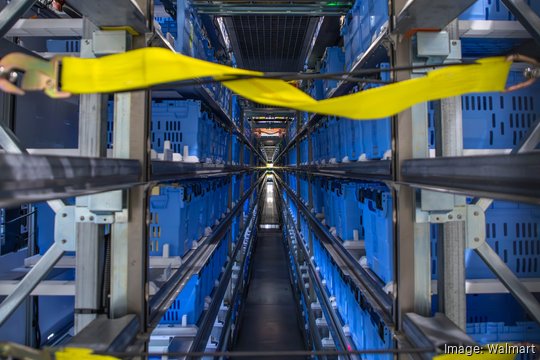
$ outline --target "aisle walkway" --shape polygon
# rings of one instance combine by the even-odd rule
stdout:
[[[288,273],[288,264],[280,228],[276,229],[260,229],[253,261],[253,275],[249,289],[238,340],[234,351],[271,351],[304,350],[304,345],[299,326],[298,315]],[[273,196],[273,188],[267,186],[267,191],[272,196],[266,200],[263,211],[261,224],[267,224],[278,225],[278,215]]]

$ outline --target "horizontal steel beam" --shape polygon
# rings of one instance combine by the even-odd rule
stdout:
[[[415,187],[491,198],[540,203],[540,153],[524,153],[520,154],[484,156],[464,157],[454,157],[408,160],[404,161],[402,168],[402,181]]]
[[[351,179],[380,180],[392,180],[392,167],[391,160],[380,160],[378,161],[360,161],[340,164],[319,166],[317,165],[309,165],[278,167],[274,167],[275,170],[283,170],[320,176],[336,178]]]
[[[134,160],[72,157],[45,156],[22,154],[12,154],[0,153],[0,207],[16,206],[23,203],[36,202],[66,197],[83,195],[128,187],[138,183],[141,170],[139,162]]]
[[[12,1],[7,4],[0,12],[0,38],[5,36],[7,32],[18,20],[21,17],[32,7],[36,0],[20,0],[18,1]]]
[[[5,36],[10,37],[81,37],[83,34],[83,19],[75,19],[67,18],[65,19],[22,19],[18,20]]]
[[[533,11],[530,6],[526,1],[522,0],[502,0],[503,3],[519,21],[527,30],[532,36],[539,45],[540,43],[540,16]]]
[[[170,257],[150,256],[149,259],[149,265],[148,265],[150,269],[156,268],[157,269],[165,269],[169,268],[176,269],[180,267],[182,263],[182,259],[178,256]],[[54,268],[65,268],[76,268],[76,256],[65,255],[55,264]],[[30,267],[35,266],[42,256],[40,255],[35,255],[24,259],[24,267]]]
[[[46,280],[40,282],[29,295],[34,296],[75,296],[75,281],[55,280]],[[6,296],[12,293],[19,284],[19,280],[0,280],[0,296]]]
[[[168,181],[201,178],[222,177],[248,171],[248,167],[240,166],[231,166],[219,164],[191,163],[153,160],[151,166],[151,180],[158,181]]]
[[[511,293],[500,280],[496,279],[467,279],[465,285],[467,294],[494,294]],[[520,280],[523,285],[529,292],[536,293],[540,293],[540,278],[521,278]],[[437,294],[437,280],[432,280],[432,294]]]
[[[439,1],[427,0],[413,0],[408,2],[404,8],[397,16],[394,32],[403,35],[410,35],[419,30],[439,30],[443,29],[477,0],[443,0]]]
[[[93,23],[99,27],[130,27],[138,33],[143,34],[149,32],[149,26],[143,12],[144,10],[139,8],[136,1],[132,0],[94,0],[90,1],[84,0],[70,0],[69,5],[76,9],[80,13],[85,15]]]

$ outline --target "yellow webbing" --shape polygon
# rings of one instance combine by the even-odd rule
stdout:
[[[56,360],[118,360],[118,358],[112,356],[102,355],[97,355],[92,353],[94,352],[90,349],[78,348],[65,348],[54,353]]]
[[[271,79],[248,79],[227,81],[222,84],[247,99],[266,105],[284,107],[302,111],[358,119],[376,119],[394,115],[417,103],[476,92],[492,92],[504,90],[511,64],[502,57],[480,59],[477,65],[467,65],[451,66],[432,71],[424,77],[400,82],[352,94],[321,101],[316,101],[305,93],[284,81]],[[97,59],[63,58],[62,63],[62,91],[78,94],[115,92],[146,88],[154,85],[200,78],[213,78],[217,80],[225,80],[229,76],[245,75],[250,76],[261,76],[260,72],[238,69],[177,54],[161,48],[145,48],[121,54],[111,55]]]

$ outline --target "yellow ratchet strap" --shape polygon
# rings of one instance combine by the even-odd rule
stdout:
[[[495,92],[504,91],[511,64],[505,57],[494,57],[479,60],[477,64],[449,66],[429,72],[425,77],[404,81],[352,94],[320,101],[317,101],[302,91],[282,80],[258,78],[224,81],[223,85],[240,95],[255,102],[271,106],[285,107],[307,112],[344,117],[354,119],[377,119],[394,115],[418,103],[470,93],[481,92]],[[159,48],[145,48],[121,54],[112,55],[96,59],[84,59],[68,57],[62,59],[61,78],[62,91],[77,94],[118,92],[145,88],[159,84],[203,78],[212,78],[221,82],[232,76],[264,76],[261,72],[239,69],[197,59]]]
[[[90,349],[78,348],[66,348],[59,350],[54,353],[56,360],[114,360],[118,360],[118,358],[110,356],[104,355],[97,355],[92,353],[94,352]]]

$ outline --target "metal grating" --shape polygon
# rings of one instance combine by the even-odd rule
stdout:
[[[304,65],[309,47],[309,43],[313,37],[317,17],[303,16],[284,16],[252,15],[250,16],[234,16],[225,18],[225,23],[231,38],[234,52],[240,67],[267,72],[286,72],[303,70]]]

